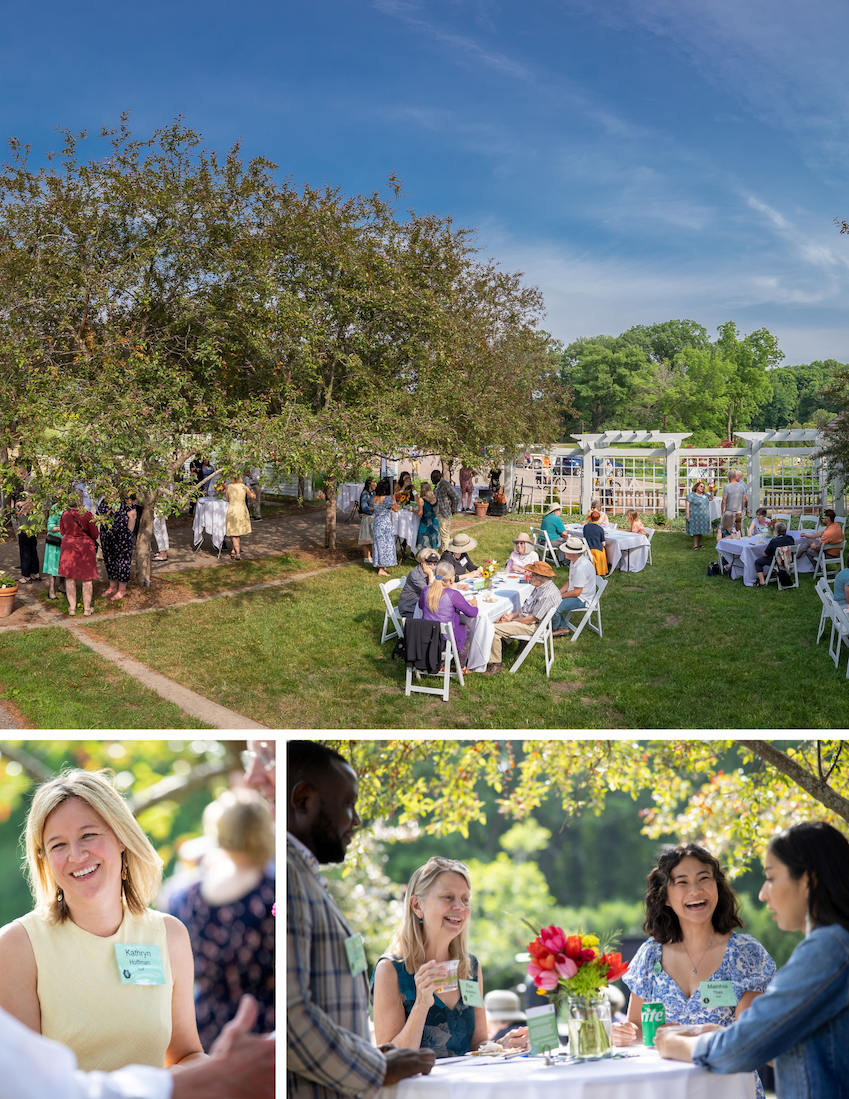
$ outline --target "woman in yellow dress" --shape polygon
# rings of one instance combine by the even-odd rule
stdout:
[[[240,547],[240,539],[242,535],[250,534],[252,530],[249,512],[246,503],[246,497],[255,498],[255,494],[249,487],[244,485],[242,475],[238,475],[226,486],[226,498],[228,502],[228,508],[226,514],[226,535],[231,538],[233,547],[230,554],[232,559],[241,560]]]
[[[198,1037],[193,996],[194,966],[188,931],[178,919],[148,908],[161,884],[162,862],[123,799],[104,773],[73,769],[38,787],[25,824],[27,869],[36,905],[33,911],[0,929],[0,1006],[32,1030],[71,1047],[81,1070],[111,1072],[130,1064],[169,1067],[207,1058]]]

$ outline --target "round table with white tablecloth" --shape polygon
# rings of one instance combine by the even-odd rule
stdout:
[[[627,1057],[575,1063],[553,1063],[547,1067],[543,1058],[522,1056],[501,1060],[470,1056],[443,1064],[438,1061],[429,1075],[411,1077],[394,1086],[380,1090],[376,1099],[717,1099],[755,1099],[754,1073],[716,1074],[690,1063],[661,1059],[656,1050],[640,1048],[628,1051]]]
[[[731,579],[739,579],[742,575],[744,586],[754,586],[757,582],[757,570],[755,564],[756,559],[764,554],[765,549],[770,539],[765,536],[720,539],[716,544],[721,563],[731,563]],[[797,556],[797,573],[812,573],[815,567],[807,556]],[[795,542],[800,543],[803,531],[788,531]]]
[[[215,548],[220,551],[226,532],[226,517],[228,506],[228,501],[222,498],[200,497],[196,500],[193,524],[193,543],[196,548],[200,546],[205,531],[210,534]]]
[[[337,486],[337,508],[347,514],[355,501],[359,502],[360,495],[364,489],[364,483],[342,483]]]
[[[534,589],[532,584],[500,574],[493,578],[493,589],[473,589],[474,580],[469,583],[470,590],[460,592],[466,598],[476,597],[478,612],[477,618],[463,618],[471,634],[471,638],[466,666],[470,672],[482,672],[486,669],[494,635],[495,621],[504,614],[517,612]],[[421,618],[421,611],[417,606],[414,617]]]
[[[649,545],[648,538],[642,534],[637,534],[622,530],[610,524],[603,526],[605,540],[611,545],[611,553],[609,557],[610,573],[620,566],[621,571],[636,572],[642,571],[648,561]],[[572,525],[566,527],[569,532],[582,535],[583,525]],[[625,562],[624,566],[620,565],[624,556]]]

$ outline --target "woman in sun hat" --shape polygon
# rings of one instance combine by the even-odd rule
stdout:
[[[26,868],[36,904],[34,910],[0,930],[0,1006],[35,1031],[71,1047],[82,1070],[110,1072],[134,1064],[168,1067],[205,1058],[197,1031],[194,1000],[194,965],[188,931],[178,919],[149,908],[161,885],[162,861],[106,772],[71,769],[36,788],[26,822]]]
[[[455,580],[459,581],[462,577],[465,581],[480,576],[480,570],[467,555],[476,548],[478,544],[476,540],[464,532],[460,532],[449,541],[440,559],[440,563],[447,562],[455,568]]]
[[[639,949],[623,979],[631,992],[626,1023],[613,1024],[612,1037],[615,1046],[625,1046],[642,1041],[641,1009],[644,1002],[663,1002],[667,1023],[688,1024],[714,1023],[727,1027],[745,1011],[756,997],[764,993],[776,970],[775,963],[761,944],[751,936],[736,931],[744,925],[739,913],[739,901],[716,858],[700,846],[692,843],[664,850],[648,877],[643,928],[650,937]],[[703,981],[725,982],[733,1004],[705,1004]],[[756,1076],[758,1097],[762,1099],[764,1090]]]
[[[475,981],[483,998],[483,982],[477,958],[469,952],[468,938],[471,909],[471,878],[465,863],[436,856],[414,872],[406,888],[403,917],[386,954],[378,960],[372,979],[375,1037],[378,1044],[391,1042],[398,1046],[433,1049],[437,1057],[461,1056],[487,1042],[486,1008],[465,1005],[458,989],[438,991],[445,980],[444,963],[456,960],[459,979]],[[527,1029],[520,1026],[506,1035],[501,1045],[517,1049],[528,1048]]]
[[[505,572],[524,573],[532,563],[539,561],[539,556],[533,548],[533,543],[529,534],[521,531],[513,541],[514,548],[509,557],[505,566]]]

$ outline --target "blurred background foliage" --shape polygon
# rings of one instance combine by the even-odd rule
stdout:
[[[244,741],[192,740],[0,741],[0,927],[29,911],[33,903],[21,868],[23,850],[19,843],[31,797],[38,782],[56,775],[66,766],[90,769],[111,768],[118,788],[129,799],[139,821],[164,862],[166,878],[174,869],[179,846],[186,840],[202,834],[202,811],[223,789],[243,782],[239,754],[246,746]]]
[[[473,886],[470,943],[483,968],[486,988],[515,988],[524,982],[525,966],[515,961],[532,937],[522,920],[603,934],[619,931],[622,938],[643,941],[642,920],[646,877],[662,847],[698,837],[675,831],[644,833],[645,818],[657,804],[657,789],[646,788],[638,794],[608,788],[602,807],[585,798],[583,805],[564,802],[562,789],[554,789],[519,820],[503,811],[507,772],[527,758],[522,742],[336,742],[332,745],[353,760],[360,774],[360,809],[365,821],[343,866],[329,870],[330,888],[353,928],[363,935],[370,969],[388,946],[403,911],[405,885],[414,870],[434,854],[461,860],[469,866]],[[757,896],[762,880],[758,863],[742,873],[717,849],[721,863],[738,871],[732,883],[741,900],[744,931],[758,939],[781,966],[801,937],[779,931]],[[737,751],[719,743],[709,769],[716,774],[741,769]],[[383,810],[403,791],[397,812],[369,819],[369,805]],[[674,792],[676,779],[669,771],[663,779]]]

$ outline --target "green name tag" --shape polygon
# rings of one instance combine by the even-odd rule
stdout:
[[[554,1004],[549,1004],[539,1007],[526,1009],[528,1031],[531,1047],[531,1054],[536,1055],[542,1054],[546,1050],[555,1051],[560,1045],[557,1028],[555,1008]]]
[[[460,994],[464,1004],[468,1006],[477,1007],[483,1007],[484,1005],[480,992],[480,988],[477,981],[469,980],[459,979],[459,984]]]
[[[146,985],[166,985],[166,980],[159,946],[151,944],[115,944],[115,951],[121,984]]]
[[[344,946],[346,951],[349,968],[351,975],[355,976],[367,969],[367,963],[363,943],[360,934],[355,934],[344,940]]]
[[[706,1007],[736,1007],[738,1002],[732,982],[727,980],[720,981],[700,981],[701,1004]]]

